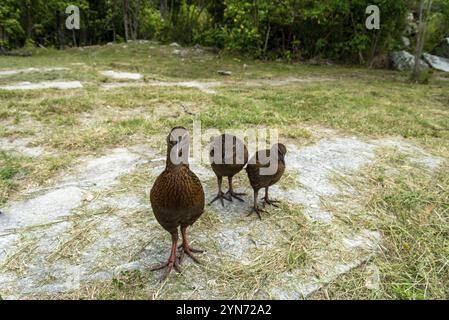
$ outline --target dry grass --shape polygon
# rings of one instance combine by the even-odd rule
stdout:
[[[379,289],[367,289],[366,284],[369,273],[364,265],[333,282],[314,297],[318,298],[347,299],[445,299],[449,297],[447,289],[449,285],[449,243],[447,235],[449,234],[449,196],[448,191],[449,179],[447,162],[434,173],[407,160],[395,150],[381,150],[376,165],[364,169],[353,176],[347,177],[345,183],[349,184],[360,193],[360,205],[364,208],[361,214],[355,215],[349,210],[338,208],[334,214],[349,225],[360,225],[381,231],[383,237],[382,252],[372,260],[372,264],[380,270]]]
[[[263,127],[279,128],[283,141],[302,146],[326,135],[316,134],[316,128],[332,128],[343,134],[371,137],[402,136],[426,148],[432,154],[449,159],[448,136],[447,82],[432,82],[427,86],[409,85],[405,75],[391,72],[339,67],[323,67],[239,60],[233,57],[189,54],[183,63],[164,46],[130,44],[126,50],[119,45],[81,50],[53,51],[37,51],[35,57],[28,59],[7,58],[0,60],[0,68],[58,65],[72,68],[66,72],[29,74],[1,79],[0,85],[17,81],[80,80],[85,84],[83,89],[71,91],[46,90],[40,91],[0,91],[0,137],[32,137],[31,146],[40,146],[51,152],[51,156],[31,158],[8,152],[0,152],[0,205],[22,198],[26,188],[48,185],[82,156],[102,154],[115,147],[145,144],[164,155],[164,136],[170,126],[183,125],[191,129],[193,120],[201,120],[203,128],[236,129]],[[139,270],[117,273],[112,281],[86,283],[78,290],[48,298],[87,299],[107,299],[242,298],[253,299],[270,297],[270,289],[282,286],[282,275],[292,274],[299,279],[311,274],[332,282],[313,298],[387,298],[412,299],[425,298],[442,299],[448,297],[448,178],[446,165],[433,175],[407,161],[406,156],[387,150],[378,154],[376,165],[363,170],[350,178],[338,177],[333,183],[343,183],[344,190],[355,190],[356,194],[342,194],[339,199],[323,199],[322,206],[339,219],[334,229],[306,220],[301,207],[284,202],[280,209],[270,209],[261,223],[245,216],[249,205],[242,206],[242,215],[230,220],[210,207],[193,229],[193,237],[207,252],[202,267],[187,263],[184,275],[173,275],[166,283],[158,284],[157,274]],[[154,242],[160,247],[168,243],[167,234],[157,226],[145,207],[125,212],[109,206],[91,211],[85,204],[75,216],[61,220],[71,222],[72,227],[66,237],[48,258],[48,263],[77,260],[84,249],[96,239],[109,236],[106,232],[95,235],[98,221],[119,214],[126,228],[132,228],[134,240],[120,257],[124,262],[144,261],[155,254]],[[142,73],[146,79],[172,81],[199,79],[210,81],[221,80],[215,70],[226,69],[233,71],[233,80],[268,79],[287,77],[293,74],[302,78],[325,77],[338,81],[297,83],[282,87],[251,87],[229,84],[212,95],[195,89],[172,87],[142,87],[100,90],[101,83],[114,81],[100,76],[98,71],[112,69]],[[326,271],[318,270],[322,260],[347,262],[363,256],[364,252],[349,252],[343,249],[340,242],[346,233],[364,230],[381,230],[384,240],[382,253],[371,261],[381,273],[380,289],[373,291],[364,287],[368,271],[365,264],[340,278],[325,277]],[[136,171],[121,178],[115,187],[92,196],[96,200],[131,195],[148,205],[147,190],[154,180],[153,164],[139,166]],[[245,256],[245,263],[230,255],[223,255],[222,243],[214,237],[224,229],[242,230],[244,240],[255,241]],[[16,252],[7,258],[1,269],[22,274],[35,249],[36,239],[24,239]],[[282,190],[298,186],[298,173],[289,170],[280,184]],[[243,172],[235,180],[236,186],[250,192]],[[216,190],[216,181],[212,178],[203,182],[209,190]],[[36,226],[21,232],[35,231],[49,226]],[[99,267],[108,267],[109,259]]]

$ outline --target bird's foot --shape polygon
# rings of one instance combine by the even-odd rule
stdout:
[[[267,206],[265,205],[270,205],[275,207],[279,207],[280,206],[276,204],[281,202],[277,200],[271,200],[268,198],[264,197],[263,199],[262,197],[263,203],[263,207]]]
[[[187,246],[183,245],[182,248],[181,253],[179,257],[179,263],[182,263],[183,260],[186,254],[188,256],[196,263],[199,264],[201,264],[200,260],[199,260],[192,254],[194,253],[198,253],[200,254],[205,252],[202,250],[192,248],[189,246]]]
[[[230,190],[225,194],[230,198],[230,202],[234,198],[240,201],[240,202],[244,202],[244,201],[241,197],[241,196],[245,196],[247,194],[245,193],[236,193]]]
[[[224,208],[224,201],[222,200],[232,201],[232,198],[228,198],[223,192],[219,192],[217,195],[209,204],[210,205],[215,202],[215,201],[220,200],[221,203]]]
[[[165,268],[165,270],[164,274],[160,280],[161,282],[165,280],[171,272],[174,267],[178,273],[182,273],[182,268],[181,270],[180,264],[176,258],[174,261],[170,261],[170,259],[168,262],[157,265],[151,268],[150,271],[157,271]]]
[[[253,207],[251,211],[247,216],[251,216],[254,212],[258,215],[259,219],[262,220],[261,213],[266,212],[265,210],[261,209],[258,207]]]

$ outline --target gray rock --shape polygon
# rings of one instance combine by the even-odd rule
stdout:
[[[406,51],[402,50],[403,51],[397,51],[392,53],[392,56],[391,54],[394,69],[401,71],[403,71],[412,70],[414,66],[415,62],[415,58],[413,55]],[[429,69],[429,68],[428,64],[421,59],[420,60],[420,65],[421,69]]]
[[[70,168],[49,187],[31,192],[22,200],[8,204],[0,218],[0,291],[5,299],[40,297],[42,293],[59,298],[59,293],[77,291],[85,283],[97,281],[109,281],[123,271],[142,270],[166,258],[169,241],[166,233],[152,216],[146,190],[118,193],[113,187],[125,188],[120,178],[131,174],[147,172],[154,176],[163,170],[164,157],[145,145],[137,145],[126,148],[119,148],[107,151],[105,155],[89,156],[80,159],[75,167]],[[333,184],[335,175],[351,178],[354,172],[376,161],[376,151],[378,147],[393,146],[409,157],[416,157],[427,164],[441,162],[411,143],[393,138],[364,141],[356,137],[337,137],[334,131],[325,129],[327,137],[305,147],[290,144],[288,156],[289,169],[296,172],[298,185],[287,192],[276,187],[272,191],[273,197],[303,205],[306,215],[316,221],[309,227],[319,228],[333,239],[329,242],[318,242],[310,248],[310,261],[300,268],[278,273],[273,280],[267,278],[265,290],[271,299],[298,299],[305,298],[340,276],[369,261],[379,250],[382,240],[379,232],[361,229],[362,225],[351,226],[339,223],[327,209],[340,205],[338,199],[354,203],[354,210],[358,215],[364,212],[358,204],[360,199],[357,190]],[[201,242],[214,241],[213,249],[208,254],[211,262],[224,260],[243,268],[260,258],[258,251],[276,251],[284,248],[277,246],[286,241],[277,224],[270,223],[268,218],[261,221],[242,217],[252,196],[250,192],[246,198],[248,204],[229,203],[223,208],[217,203],[209,211],[219,220],[212,231],[204,232],[194,227],[192,238]],[[176,298],[192,298],[192,290],[196,290],[195,298],[226,298],[214,275],[205,277],[189,266],[185,270],[186,285],[177,290]],[[366,287],[374,291],[381,285],[378,268],[372,264],[366,268]],[[215,181],[215,176],[209,167],[191,159],[192,170],[204,181]],[[216,184],[211,189],[206,182],[205,192],[207,200],[216,195]],[[150,277],[148,289],[159,288],[156,278]],[[20,273],[14,272],[16,263],[21,266]],[[14,259],[12,267],[7,267],[10,256]],[[96,196],[87,203],[83,200],[91,198],[90,193]],[[240,191],[249,191],[248,187]]]
[[[170,47],[177,48],[181,48],[182,46],[175,42],[174,42],[170,44]]]
[[[200,44],[195,44],[193,47],[192,52],[196,54],[200,55],[204,54],[205,50],[202,48]]]
[[[445,72],[449,72],[449,59],[432,55],[427,53],[423,54],[424,58],[431,67],[437,70],[443,71]]]
[[[221,70],[216,71],[219,72],[217,73],[223,76],[228,76],[232,75],[232,72],[231,71]]]
[[[13,90],[32,90],[55,89],[65,90],[72,89],[77,89],[84,88],[80,81],[45,81],[43,82],[35,83],[27,82],[23,82],[4,86],[0,86],[0,89],[12,91]]]

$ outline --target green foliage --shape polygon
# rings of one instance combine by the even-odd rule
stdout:
[[[63,0],[4,0],[0,6],[0,40],[2,46],[13,47],[36,44],[49,45],[88,45],[114,41],[118,42],[126,40],[124,21],[129,20],[128,27],[133,29],[132,38],[155,39],[165,42],[175,41],[185,44],[201,44],[244,53],[256,57],[282,57],[288,60],[323,58],[363,63],[369,62],[377,55],[399,48],[406,24],[406,17],[409,12],[416,12],[417,1],[407,0],[324,0],[320,1],[302,0],[119,0],[79,0],[75,1]],[[449,31],[449,0],[435,0],[434,11],[429,21],[426,50],[431,50]],[[70,4],[77,5],[81,11],[81,31],[65,30],[65,8]],[[377,5],[381,12],[381,30],[368,30],[365,25],[367,5]],[[161,13],[161,6],[166,8]]]
[[[417,80],[416,81],[417,83],[422,84],[429,84],[430,80],[432,77],[433,73],[433,69],[430,69],[426,70],[422,70],[419,75]],[[413,77],[412,80],[413,82]]]
[[[225,17],[227,24],[224,30],[225,34],[225,40],[227,49],[252,53],[257,55],[262,46],[263,41],[261,31],[258,26],[260,17],[259,18],[260,7],[258,7],[257,2],[242,1],[234,0],[225,0],[226,8]],[[265,4],[268,1],[264,1]]]
[[[176,41],[185,44],[192,44],[205,41],[211,42],[215,45],[211,39],[216,39],[215,37],[216,33],[213,27],[213,21],[206,9],[213,2],[209,1],[194,1],[180,0],[177,9],[177,16],[166,22],[166,37],[160,40],[171,41]]]
[[[430,51],[438,45],[444,37],[449,37],[449,0],[438,0],[434,2],[433,8],[434,8],[432,15],[429,18],[426,35],[427,34],[426,41],[424,49],[427,51]]]
[[[20,13],[21,15],[20,7],[18,1],[10,0],[2,0],[2,3],[0,3],[0,47],[9,47],[15,43],[18,37],[23,36],[23,30],[20,23]]]
[[[274,2],[269,0],[248,1],[232,0],[224,0],[227,6],[225,11],[227,43],[227,49],[249,52],[257,55],[265,54],[268,49],[281,51],[290,58],[309,58],[317,56],[339,59],[343,58],[366,57],[390,48],[394,42],[392,39],[398,39],[401,32],[404,28],[407,5],[405,0],[391,2],[383,0],[372,1],[360,0],[353,1],[345,0],[327,0],[323,1],[291,0]],[[369,4],[378,5],[381,9],[381,22],[382,26],[380,31],[367,30],[365,23],[367,17],[365,10]]]
[[[143,9],[141,16],[140,32],[141,34],[145,34],[147,37],[152,39],[154,38],[159,39],[162,37],[163,31],[166,25],[166,24],[161,17],[159,11],[152,7],[147,7]]]

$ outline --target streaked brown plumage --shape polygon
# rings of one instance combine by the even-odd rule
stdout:
[[[204,210],[205,200],[203,188],[201,183],[197,176],[190,170],[188,162],[188,153],[189,135],[187,129],[179,127],[173,129],[167,138],[167,153],[166,168],[155,181],[150,193],[150,199],[152,208],[155,216],[160,225],[172,235],[172,245],[170,257],[167,263],[163,264],[152,269],[155,270],[166,269],[163,279],[165,279],[171,271],[174,266],[178,272],[182,272],[179,265],[185,253],[196,262],[200,262],[191,253],[199,253],[203,251],[193,249],[189,245],[187,237],[187,228],[196,222],[202,214]],[[182,252],[178,262],[176,258],[176,254],[178,237],[178,228],[180,228],[183,237]]]
[[[269,187],[277,183],[281,178],[285,170],[285,157],[287,150],[283,144],[274,144],[270,150],[262,150],[257,152],[249,161],[246,169],[250,183],[254,191],[254,204],[253,211],[257,213],[258,217],[261,219],[260,213],[265,210],[260,209],[258,203],[258,193],[260,189],[265,188],[264,206],[266,204],[275,206],[278,201],[269,199],[268,192]],[[261,169],[270,167],[270,162],[277,162],[277,166],[274,173],[266,175],[261,174]]]
[[[246,195],[242,193],[237,193],[233,191],[232,181],[233,177],[243,169],[248,160],[248,152],[247,148],[242,141],[235,136],[226,134],[224,134],[215,138],[211,146],[210,155],[211,166],[217,177],[218,185],[218,194],[210,203],[220,200],[224,207],[224,203],[223,199],[230,201],[235,198],[243,202],[240,196]],[[222,183],[223,177],[228,177],[229,189],[226,194],[222,192]]]

